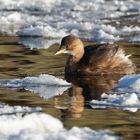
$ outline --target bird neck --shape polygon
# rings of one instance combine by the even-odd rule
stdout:
[[[80,61],[84,54],[84,47],[80,47],[79,49],[75,50],[74,54],[72,56],[73,63],[78,63]]]

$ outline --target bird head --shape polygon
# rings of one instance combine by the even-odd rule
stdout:
[[[54,54],[57,55],[62,54],[66,54],[73,55],[73,56],[81,50],[81,47],[83,50],[84,46],[83,43],[79,38],[79,37],[73,35],[69,35],[65,37],[61,40],[61,44],[59,50]]]

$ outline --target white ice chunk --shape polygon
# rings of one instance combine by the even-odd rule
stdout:
[[[46,0],[48,1],[42,0],[38,0],[40,1],[36,0],[31,1],[25,0],[19,0],[21,1],[15,0],[1,0],[0,3],[0,9],[10,9],[8,10],[12,9],[16,9],[17,11],[17,9],[24,10],[22,9],[27,10],[40,10],[47,11],[55,5],[56,0]]]
[[[36,77],[31,77],[29,76],[22,79],[16,79],[4,80],[0,80],[0,86],[3,87],[9,87],[13,88],[26,87],[43,85],[50,86],[70,86],[71,84],[62,79],[57,78],[54,76],[46,74],[42,74]]]
[[[91,102],[91,106],[94,108],[102,108],[113,107],[125,110],[128,110],[133,112],[140,108],[140,74],[134,74],[136,75],[131,75],[122,77],[119,81],[117,87],[111,91],[115,93],[107,93],[109,94],[103,93],[101,96],[101,100],[92,100]]]
[[[39,107],[33,108],[24,106],[20,107],[22,106],[10,106],[6,104],[2,103],[0,103],[0,115],[4,114],[8,114],[21,113],[28,113],[37,112],[43,110]]]
[[[126,33],[130,33],[137,32],[135,33],[140,32],[140,27],[136,26],[135,27],[131,26],[124,26],[121,30],[122,32],[128,34]]]
[[[66,34],[65,30],[57,30],[51,26],[47,25],[42,25],[44,26],[40,25],[34,26],[30,25],[32,26],[25,28],[21,28],[23,29],[19,31],[18,34],[22,36],[41,36],[55,38],[59,38],[66,35]]]
[[[0,13],[0,33],[4,34],[15,35],[25,26],[28,26],[38,19],[34,16],[29,16],[28,14],[24,14],[17,12],[10,12],[8,13],[2,13],[2,16]]]
[[[94,108],[115,108],[131,111],[133,112],[140,108],[140,101],[138,95],[135,93],[131,93],[115,94],[105,94],[105,93],[101,96],[101,100],[92,100],[90,103],[91,107]]]
[[[131,75],[122,77],[119,81],[118,85],[116,86],[115,91],[120,92],[124,92],[122,93],[127,92],[131,92],[132,93],[133,92],[140,93],[140,74],[135,74],[137,75]]]
[[[35,38],[31,37],[20,37],[18,42],[21,44],[22,44],[30,48],[30,49],[34,49],[35,48],[40,49],[45,48],[46,49],[55,44],[55,43],[59,43],[59,40],[57,39],[47,39],[39,37],[33,37]]]
[[[136,35],[138,36],[134,36],[130,38],[129,42],[138,43],[140,43],[140,35]]]
[[[25,90],[29,90],[29,91],[37,94],[41,97],[45,99],[51,98],[55,96],[63,94],[65,90],[66,91],[69,87],[67,86],[63,87],[57,86],[52,86],[40,85],[38,86],[31,86],[25,87]]]
[[[93,31],[93,40],[94,40],[99,43],[104,43],[108,42],[112,43],[112,42],[117,41],[121,38],[120,37],[115,35],[113,35],[117,33],[115,32],[117,32],[115,28],[110,26],[108,27],[106,28],[108,29],[105,29],[105,25],[103,26],[99,26],[95,27],[95,29]],[[109,31],[110,29],[110,33]],[[111,34],[112,32],[113,34]]]
[[[19,116],[12,117],[3,115],[4,116],[0,116],[0,139],[8,140],[11,139],[25,140],[26,139],[33,139],[38,140],[36,139],[47,140],[72,140],[117,140],[121,138],[114,135],[111,131],[107,130],[104,130],[96,131],[86,127],[82,128],[74,127],[69,130],[65,129],[63,126],[62,122],[55,118],[49,115],[42,113],[34,113],[30,114],[27,114],[27,115],[23,117]]]
[[[34,133],[35,136],[35,132],[42,133],[48,132],[49,133],[55,132],[56,133],[63,128],[63,127],[62,123],[58,120],[54,118],[49,115],[41,113],[42,114],[31,113],[33,114],[27,115],[24,117],[23,118],[20,116],[13,117],[4,115],[0,117],[0,133],[4,135],[17,135],[21,136],[23,135],[19,133],[25,132],[31,134],[29,133]]]
[[[24,88],[26,90],[30,91],[39,95],[39,96],[45,98],[43,99],[47,99],[53,97],[57,95],[60,95],[71,86],[71,84],[62,79],[56,78],[55,76],[44,74],[42,74],[37,77],[26,77],[22,79],[18,79],[4,80],[0,80],[0,87],[5,87],[17,89],[18,88]]]

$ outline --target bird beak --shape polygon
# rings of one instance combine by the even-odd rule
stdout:
[[[62,50],[58,50],[55,54],[56,55],[69,53],[70,52],[65,49],[60,49]]]

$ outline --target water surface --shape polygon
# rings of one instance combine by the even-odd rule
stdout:
[[[45,99],[31,92],[24,89],[18,89],[0,88],[0,102],[6,103],[10,105],[17,105],[35,107],[39,106],[43,108],[43,112],[50,114],[60,119],[64,124],[65,128],[70,128],[76,125],[77,126],[82,127],[86,126],[96,130],[105,129],[109,129],[113,131],[117,135],[123,136],[123,138],[129,140],[136,139],[140,139],[140,109],[135,112],[125,111],[117,109],[92,109],[88,104],[90,100],[95,99],[100,99],[100,95],[104,92],[108,91],[114,87],[121,76],[101,76],[103,77],[95,76],[91,77],[81,78],[75,78],[71,79],[73,82],[73,86],[67,90],[61,95],[49,99]],[[8,79],[21,78],[27,76],[37,76],[42,73],[46,74],[50,74],[60,78],[64,78],[64,70],[65,62],[67,57],[66,55],[54,56],[54,54],[58,48],[58,44],[54,44],[48,49],[31,49],[18,43],[21,38],[15,37],[6,37],[2,36],[4,37],[0,37],[0,79]],[[140,73],[140,45],[136,45],[123,42],[116,43],[123,45],[125,49],[127,54],[132,54],[131,58],[137,66],[137,73]],[[92,42],[85,42],[85,44],[95,44]]]

